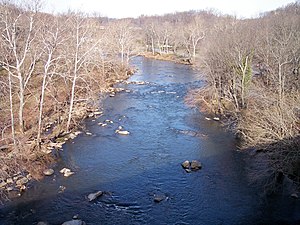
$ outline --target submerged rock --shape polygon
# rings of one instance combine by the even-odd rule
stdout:
[[[59,187],[58,193],[63,193],[66,189],[66,187],[62,185],[60,186]]]
[[[84,221],[80,220],[69,220],[71,221],[67,221],[62,224],[63,225],[86,225],[86,223]]]
[[[90,202],[103,195],[103,192],[101,191],[97,191],[97,192],[89,194],[87,197]]]
[[[291,196],[292,198],[297,199],[299,198],[298,194],[296,193],[292,193]]]
[[[202,166],[200,162],[196,160],[193,160],[191,163],[191,170],[198,170],[202,168]]]
[[[167,197],[166,196],[162,194],[157,194],[159,195],[154,195],[154,200],[153,198],[154,202],[158,203],[162,201],[167,199]]]
[[[54,174],[54,170],[52,169],[45,169],[43,172],[44,175],[49,176],[53,175]]]
[[[43,221],[41,221],[36,224],[38,225],[48,225],[48,223]]]
[[[185,169],[189,169],[190,165],[190,163],[187,159],[186,161],[185,161],[180,165]]]

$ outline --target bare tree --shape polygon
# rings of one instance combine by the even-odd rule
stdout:
[[[195,62],[196,56],[197,47],[198,47],[200,40],[204,39],[205,35],[205,29],[204,24],[201,17],[199,16],[195,16],[191,22],[183,29],[184,40],[184,44],[187,51],[189,55],[193,62]]]
[[[49,80],[48,78],[56,74],[59,67],[58,60],[63,57],[57,52],[63,43],[64,40],[61,35],[62,31],[60,27],[58,18],[52,17],[53,16],[48,16],[42,19],[45,19],[41,21],[43,24],[41,31],[40,37],[42,42],[41,47],[41,52],[43,52],[43,57],[41,60],[43,63],[43,78],[41,88],[41,93],[39,105],[38,131],[37,136],[37,141],[40,145],[41,139],[42,127],[43,109],[44,103],[45,93]],[[49,25],[47,20],[51,20],[53,22]]]
[[[135,32],[134,29],[136,29],[132,26],[131,21],[126,19],[127,20],[122,20],[114,21],[110,23],[108,28],[107,29],[107,41],[111,46],[111,47],[115,54],[120,54],[121,60],[122,65],[127,65],[131,56],[135,54],[136,54]]]
[[[68,21],[72,34],[70,45],[71,46],[69,54],[70,54],[71,65],[70,76],[72,80],[72,84],[70,100],[70,104],[68,116],[67,127],[67,131],[71,130],[70,129],[71,122],[74,103],[75,95],[76,83],[80,75],[80,72],[83,68],[88,59],[88,56],[91,52],[96,46],[100,40],[93,40],[93,33],[89,24],[89,20],[81,14],[74,14],[69,17]]]
[[[19,129],[22,134],[24,131],[24,118],[23,112],[25,104],[25,91],[29,82],[29,81],[32,76],[37,62],[40,56],[40,51],[39,53],[36,47],[36,35],[39,29],[36,25],[36,18],[35,14],[23,12],[22,10],[17,8],[8,6],[3,8],[3,12],[0,19],[1,25],[3,27],[2,34],[2,42],[5,46],[6,54],[1,56],[0,62],[2,66],[11,76],[13,78],[18,80],[19,95],[18,93],[19,101]]]

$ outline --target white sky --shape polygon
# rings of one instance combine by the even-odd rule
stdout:
[[[161,15],[167,13],[178,12],[192,10],[210,9],[213,8],[224,14],[228,14],[235,15],[241,18],[246,18],[258,16],[259,13],[269,11],[288,4],[289,3],[295,2],[295,0],[146,0],[74,0],[45,0],[47,4],[43,11],[52,12],[65,12],[69,9],[76,11],[86,12],[90,13],[97,12],[102,16],[106,16],[114,18],[133,17],[137,17],[143,14],[146,15]]]

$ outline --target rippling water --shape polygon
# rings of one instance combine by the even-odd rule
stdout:
[[[92,136],[82,134],[74,140],[70,140],[64,145],[61,160],[57,163],[55,176],[46,178],[29,189],[21,198],[2,207],[0,213],[0,225],[18,225],[35,224],[39,221],[46,221],[51,225],[61,224],[77,214],[88,224],[186,224],[296,224],[300,221],[299,202],[286,197],[269,199],[262,196],[262,188],[250,184],[248,177],[248,157],[237,150],[233,136],[223,131],[216,121],[207,121],[197,110],[189,108],[183,102],[188,90],[202,85],[196,72],[187,66],[168,62],[151,60],[138,57],[132,62],[139,70],[129,81],[146,81],[148,85],[128,84],[120,84],[121,87],[131,90],[130,94],[122,91],[112,98],[108,97],[104,102],[105,114],[95,120],[87,119],[86,126]],[[197,172],[187,173],[181,168],[181,162],[195,159],[203,162],[203,169]],[[85,197],[90,193],[99,190],[105,191],[105,195],[90,204]],[[65,179],[58,171],[64,167],[68,167],[75,171],[75,175]],[[122,136],[115,133],[119,125],[131,133],[127,136]],[[153,201],[153,195],[164,195],[167,199],[157,204]],[[104,128],[96,124],[107,119],[115,121]],[[59,193],[60,185],[66,188],[64,192]]]

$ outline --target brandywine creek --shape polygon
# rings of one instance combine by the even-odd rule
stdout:
[[[117,85],[130,91],[118,93],[113,97],[108,97],[103,101],[104,114],[96,119],[86,119],[86,130],[75,139],[67,141],[60,153],[60,159],[54,167],[55,174],[33,184],[21,197],[0,207],[0,225],[29,225],[44,221],[51,225],[57,225],[72,219],[75,214],[88,224],[114,225],[121,224],[231,224],[297,224],[300,220],[300,202],[284,195],[267,197],[263,194],[263,187],[254,184],[250,181],[249,174],[251,163],[248,155],[237,150],[235,136],[223,130],[218,121],[208,121],[197,109],[189,108],[183,101],[189,90],[203,85],[198,72],[188,66],[164,61],[159,61],[138,57],[131,63],[139,70],[130,79],[133,83]],[[199,160],[202,164],[202,169],[188,173],[180,166],[184,160]],[[100,190],[105,193],[94,201],[88,202],[87,195]],[[76,173],[66,179],[58,171],[65,167],[69,168]],[[115,132],[120,126],[131,134],[121,135]],[[154,196],[165,196],[159,203],[154,201]],[[112,121],[106,126],[98,126],[107,120]],[[145,85],[140,85],[138,81],[144,81]],[[87,131],[93,135],[86,135]]]

